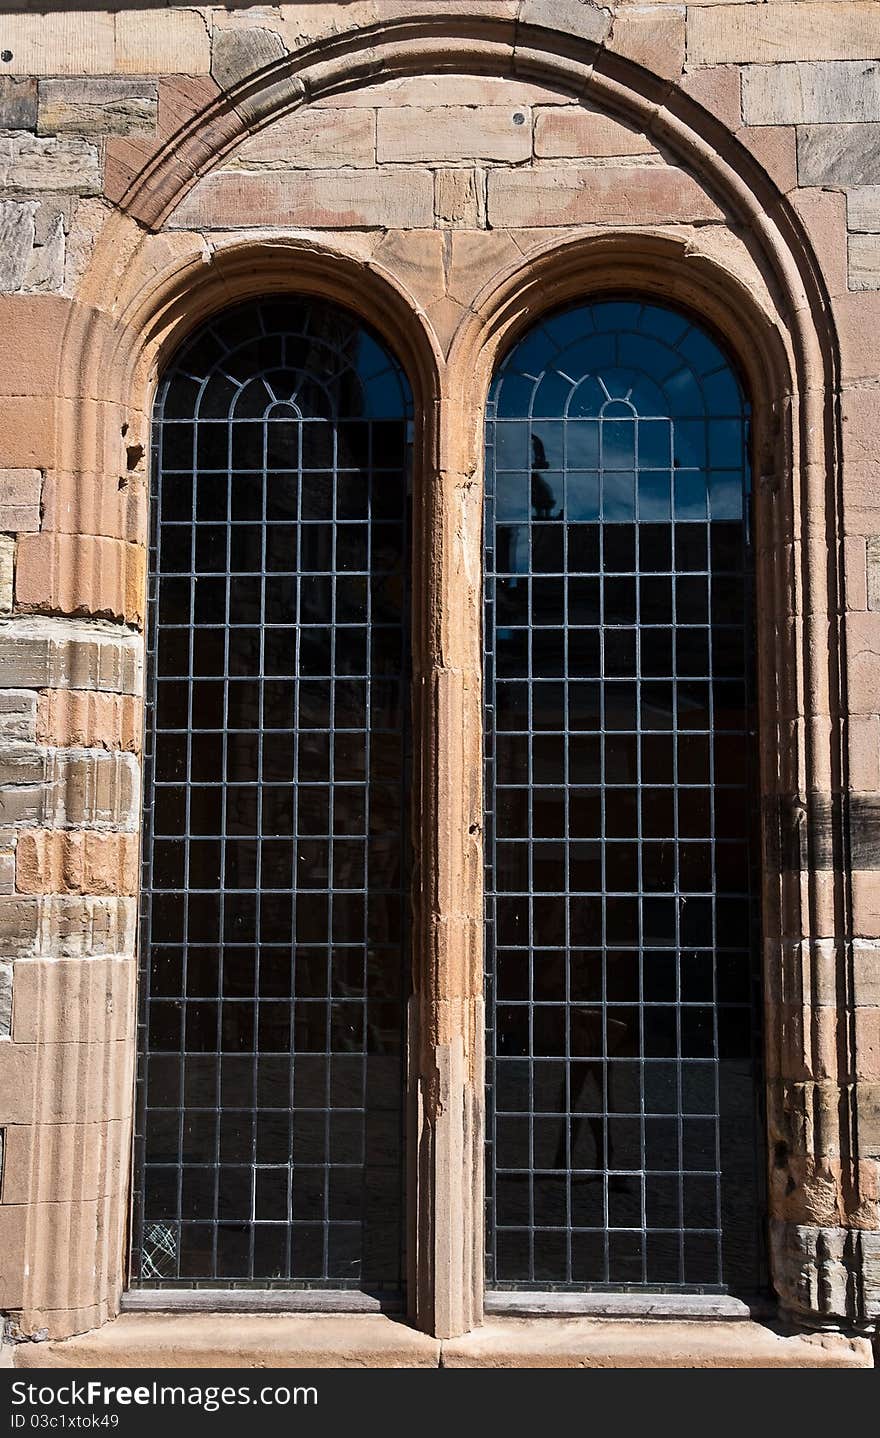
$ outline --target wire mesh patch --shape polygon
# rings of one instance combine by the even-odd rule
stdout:
[[[558,313],[531,331],[509,355],[495,380],[488,413],[485,545],[486,912],[488,1043],[488,1277],[491,1285],[548,1288],[633,1287],[755,1291],[762,1283],[756,1064],[758,916],[756,896],[752,587],[745,401],[736,376],[713,340],[684,317],[657,305],[607,301]]]
[[[266,300],[228,311],[202,329],[182,351],[160,386],[155,409],[149,603],[139,1075],[133,1280],[137,1284],[284,1284],[398,1288],[402,1261],[402,1033],[409,883],[407,841],[410,391],[400,368],[371,332],[346,311],[321,301]]]

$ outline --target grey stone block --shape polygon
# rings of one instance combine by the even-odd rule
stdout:
[[[880,184],[862,187],[849,191],[847,197],[847,223],[850,231],[867,232],[880,232]]]
[[[545,28],[599,43],[606,38],[611,29],[612,17],[610,10],[596,5],[590,0],[523,0],[518,17],[519,24]]]
[[[33,78],[2,75],[0,79],[0,130],[33,130],[37,122],[37,84]]]
[[[36,201],[19,202],[10,200],[0,200],[0,292],[12,293],[21,289],[25,282],[34,242]]]
[[[102,182],[99,152],[96,146],[82,139],[61,139],[28,135],[12,137],[0,155],[0,184],[14,192],[46,192],[94,195],[101,193]]]
[[[151,134],[156,132],[158,116],[158,86],[156,82],[137,80],[101,78],[82,79],[48,79],[40,81],[37,133],[42,136],[68,132],[85,136],[109,134]]]
[[[880,62],[853,61],[803,62],[744,66],[742,73],[742,98],[743,118],[748,125],[783,125],[790,124],[880,121]]]
[[[863,291],[880,289],[880,233],[854,233],[849,236],[848,247],[848,284],[850,289]],[[880,598],[875,592],[869,606],[874,609],[880,608]],[[876,591],[877,582],[875,578],[874,587]],[[876,571],[876,559],[874,566]]]
[[[282,37],[276,31],[262,27],[217,29],[213,37],[211,72],[214,79],[224,89],[230,89],[252,74],[281,58],[288,53]]]
[[[832,124],[806,125],[798,128],[797,143],[798,179],[801,186],[826,186],[841,189],[851,186],[880,184],[880,123],[874,124]]]

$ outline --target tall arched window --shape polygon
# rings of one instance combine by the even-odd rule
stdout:
[[[374,334],[351,313],[318,299],[269,298],[224,312],[199,330],[163,375],[155,405],[150,569],[138,1124],[133,1266],[135,1285],[399,1287],[402,1261],[402,1041],[409,899],[408,820],[409,518],[408,454],[411,396],[401,368]]]
[[[755,985],[758,961],[754,658],[746,400],[732,366],[707,332],[668,307],[626,299],[581,305],[549,317],[530,331],[504,360],[492,387],[487,426],[485,554],[486,922],[489,1034],[488,1183],[488,1279],[492,1287],[758,1289],[762,1271]]]

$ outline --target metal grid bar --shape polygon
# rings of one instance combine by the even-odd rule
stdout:
[[[489,1094],[487,1130],[488,1282],[492,1288],[757,1290],[762,1284],[756,1066],[758,921],[753,766],[755,728],[747,405],[728,361],[704,332],[671,310],[630,301],[607,301],[560,313],[530,332],[504,363],[493,388],[487,419],[485,550],[486,922]]]
[[[134,1286],[315,1287],[398,1290],[403,1270],[402,1055],[408,928],[409,453],[412,399],[400,367],[355,316],[322,301],[267,300],[229,311],[197,333],[160,386],[155,412],[149,598],[139,1058],[132,1279]]]

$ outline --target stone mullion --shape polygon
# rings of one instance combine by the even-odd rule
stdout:
[[[480,562],[481,521],[480,496],[469,466],[443,463],[461,457],[461,425],[453,415],[443,413],[438,460],[426,465],[415,529],[420,586],[415,663],[416,728],[420,743],[414,799],[419,855],[411,1064],[413,1113],[414,1243],[409,1307],[420,1326],[440,1337],[458,1336],[480,1321],[482,1314],[483,1195],[483,1131],[482,856]]]

